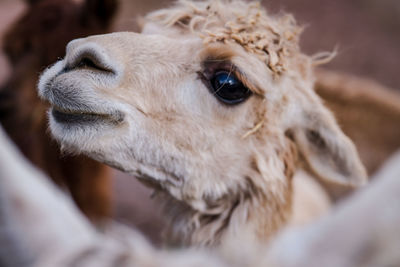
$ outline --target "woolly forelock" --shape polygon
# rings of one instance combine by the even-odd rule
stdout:
[[[227,44],[239,44],[248,52],[255,54],[264,61],[270,70],[276,75],[280,75],[290,69],[301,67],[303,70],[305,66],[298,66],[302,62],[310,62],[309,57],[300,52],[299,43],[299,37],[303,29],[297,25],[295,20],[292,15],[271,16],[261,6],[259,1],[253,1],[249,2],[241,0],[210,0],[200,1],[178,0],[174,6],[151,13],[146,17],[146,21],[154,23],[166,28],[170,28],[179,29],[182,34],[192,33],[197,35],[202,38],[205,44],[220,42]]]

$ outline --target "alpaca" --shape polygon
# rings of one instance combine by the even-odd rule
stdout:
[[[314,76],[311,67],[318,62],[300,51],[298,41],[301,30],[290,15],[279,17],[270,15],[255,2],[222,1],[178,1],[173,7],[151,13],[146,17],[142,34],[126,32],[95,36],[74,40],[68,44],[65,58],[57,62],[42,75],[38,87],[40,96],[50,103],[49,119],[51,133],[60,144],[63,151],[83,154],[131,174],[146,184],[156,189],[160,198],[164,200],[170,223],[166,231],[167,242],[174,246],[216,246],[244,236],[259,241],[267,241],[290,220],[292,212],[292,176],[301,167],[314,175],[335,196],[366,183],[366,173],[353,144],[341,131],[332,115],[324,106],[313,90]]]
[[[61,157],[58,147],[47,132],[46,109],[49,107],[38,99],[35,87],[37,83],[37,74],[52,62],[63,56],[66,44],[72,39],[93,34],[104,33],[108,28],[117,6],[117,0],[88,0],[79,2],[71,0],[32,0],[27,2],[28,8],[24,15],[8,30],[4,40],[4,50],[10,62],[13,72],[8,81],[0,89],[0,122],[25,155],[37,166],[43,170],[56,182],[69,190],[80,208],[93,220],[99,220],[109,215],[110,203],[110,186],[108,170],[104,165],[82,156],[75,157],[65,156]]]

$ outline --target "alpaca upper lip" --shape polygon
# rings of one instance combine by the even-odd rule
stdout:
[[[120,123],[124,120],[124,113],[110,106],[112,105],[103,101],[95,101],[94,99],[88,100],[84,93],[87,88],[78,88],[74,85],[68,84],[63,84],[63,81],[58,79],[60,72],[56,72],[55,76],[50,76],[40,82],[40,96],[51,105],[50,113],[55,120],[60,123],[90,123],[103,121],[115,124]]]

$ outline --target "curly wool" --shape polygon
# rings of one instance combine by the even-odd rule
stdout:
[[[264,61],[271,71],[276,75],[280,75],[294,66],[299,64],[299,59],[310,58],[301,53],[298,43],[302,28],[297,25],[293,16],[287,14],[275,17],[268,14],[266,10],[261,7],[259,2],[247,2],[240,0],[216,0],[196,1],[178,0],[174,7],[154,12],[147,16],[147,20],[158,24],[165,27],[179,27],[184,35],[188,31],[196,34],[203,39],[205,44],[220,42],[228,44],[238,44],[243,47],[246,51],[257,55],[260,59]]]

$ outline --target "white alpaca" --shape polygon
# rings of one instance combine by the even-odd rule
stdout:
[[[303,167],[337,193],[365,184],[366,175],[353,144],[341,131],[330,112],[325,108],[313,90],[312,58],[301,53],[298,44],[300,29],[291,16],[278,17],[269,15],[258,4],[239,1],[179,1],[173,7],[152,13],[147,17],[142,34],[130,33],[116,33],[75,40],[68,45],[66,56],[43,74],[39,84],[39,95],[53,106],[49,112],[51,133],[66,151],[84,154],[129,173],[156,189],[164,199],[170,220],[167,236],[168,243],[178,245],[216,245],[245,235],[260,241],[266,241],[289,221],[292,213],[292,177],[298,168]]]

